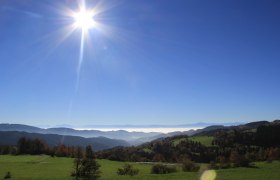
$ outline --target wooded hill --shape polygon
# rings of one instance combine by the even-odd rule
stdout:
[[[138,161],[161,162],[182,162],[186,159],[190,159],[196,162],[211,163],[209,162],[223,164],[220,166],[225,166],[233,161],[239,165],[249,165],[249,162],[256,161],[280,159],[280,124],[278,120],[273,122],[256,122],[243,125],[206,131],[199,133],[195,136],[208,135],[214,136],[210,146],[206,146],[199,142],[194,140],[186,135],[180,136],[176,136],[157,140],[135,147],[119,147],[98,152],[97,154],[99,158],[121,161]]]

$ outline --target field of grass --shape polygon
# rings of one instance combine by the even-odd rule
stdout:
[[[188,138],[193,141],[199,142],[203,145],[208,146],[212,146],[212,142],[214,138],[213,136],[193,136]]]
[[[208,146],[212,146],[212,140],[215,138],[211,136],[194,136],[192,137],[188,137],[188,139],[196,142],[199,142],[203,145]],[[181,139],[177,139],[173,141],[173,142],[175,146],[181,142],[182,141],[186,139],[187,138],[179,138]]]
[[[12,179],[73,179],[69,176],[73,166],[73,159],[69,158],[59,158],[55,157],[53,158],[45,155],[39,156],[16,156],[2,155],[0,158],[0,178],[2,178],[7,171],[11,171]],[[123,165],[123,162],[118,162],[106,160],[99,160],[101,167],[102,175],[101,179],[170,179],[175,179],[179,180],[181,179],[198,180],[200,176],[200,173],[188,172],[182,172],[178,166],[178,172],[164,175],[158,175],[150,174],[151,164],[144,164],[130,163],[136,168],[140,170],[139,174],[133,177],[125,176],[118,176],[116,173],[117,169]],[[280,173],[279,171],[280,167],[280,162],[274,162],[270,164],[265,162],[256,163],[257,168],[235,168],[222,170],[218,170],[217,173],[218,180],[225,180],[244,179],[249,180],[266,179],[273,180],[279,179]]]

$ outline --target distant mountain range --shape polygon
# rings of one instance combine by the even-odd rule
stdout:
[[[5,131],[14,131],[30,133],[45,134],[53,134],[65,136],[79,136],[85,138],[102,137],[106,138],[123,140],[130,144],[131,145],[137,145],[154,140],[159,138],[168,137],[181,134],[186,134],[190,135],[194,131],[193,130],[186,132],[175,132],[164,134],[165,133],[155,132],[149,132],[151,133],[143,132],[130,132],[123,130],[110,131],[90,130],[75,130],[77,129],[63,127],[49,128],[44,129],[42,128],[27,125],[19,124],[9,124],[5,123],[7,124],[0,124],[0,131],[4,132]],[[123,144],[119,144],[117,145],[121,145]]]
[[[174,126],[166,125],[121,125],[117,126],[109,125],[89,125],[81,127],[81,131],[73,128],[69,128],[72,126],[66,124],[62,127],[42,128],[27,125],[19,124],[12,124],[4,123],[0,124],[0,131],[19,131],[35,133],[46,134],[72,135],[76,136],[87,137],[97,137],[101,136],[109,138],[118,139],[122,139],[128,141],[132,141],[144,139],[148,139],[153,137],[162,136],[169,136],[175,134],[182,133],[180,132],[163,133],[159,132],[141,132],[139,131],[129,132],[125,130],[104,131],[95,129],[102,128],[109,128],[107,129],[114,128],[118,129],[141,128],[148,128],[152,130],[152,128],[201,128],[209,126],[217,125],[219,123],[206,123],[200,122],[198,123],[189,124],[173,125]],[[233,123],[224,123],[221,125],[226,126],[239,125],[240,123],[237,122]],[[194,130],[191,130],[189,133]]]
[[[77,130],[70,128],[61,127],[53,128],[49,128],[45,129],[32,126],[25,125],[19,124],[0,124],[0,131],[19,131],[32,133],[49,134],[67,135],[76,136],[87,137],[85,138],[92,137],[104,137],[114,139],[120,139],[128,141],[133,141],[142,138],[152,137],[158,135],[163,133],[153,132],[149,133],[141,132],[129,132],[124,130],[110,131],[90,130]]]
[[[191,136],[196,135],[210,135],[216,132],[216,130],[224,129],[228,130],[235,129],[252,129],[257,127],[260,125],[265,125],[271,123],[279,123],[280,120],[276,120],[272,122],[264,121],[253,122],[245,124],[228,126],[222,125],[212,125],[201,129],[185,131],[184,132],[178,131],[167,133],[152,132],[148,133],[142,132],[130,132],[123,130],[111,131],[89,130],[77,130],[70,128],[61,127],[53,128],[49,128],[45,129],[32,126],[25,125],[19,124],[0,124],[0,144],[10,143],[10,145],[15,144],[19,138],[23,136],[33,138],[37,138],[44,139],[50,146],[60,144],[58,143],[63,143],[67,145],[77,145],[84,146],[91,143],[94,147],[98,150],[119,146],[139,145],[140,144],[158,139],[175,136],[182,135],[187,135]]]
[[[163,138],[178,135],[192,135],[196,132],[198,132],[196,130],[192,130],[181,132],[182,131],[177,131],[169,133],[151,132],[130,132],[123,130],[110,131],[90,130],[75,130],[77,129],[63,127],[49,128],[44,129],[42,128],[27,125],[19,124],[9,124],[5,123],[7,124],[0,124],[0,131],[14,131],[31,133],[44,134],[54,134],[66,136],[78,136],[86,138],[99,137],[103,137],[113,139],[117,139],[124,140],[130,144],[131,145],[137,145],[154,140],[159,138]],[[151,128],[151,125],[146,127]],[[202,125],[203,124],[199,123],[198,124]],[[133,127],[128,125],[126,126]]]
[[[63,144],[67,146],[79,146],[84,147],[91,144],[95,151],[96,150],[101,150],[111,148],[118,146],[129,146],[129,145],[126,141],[122,140],[111,139],[103,137],[86,138],[77,136],[66,136],[54,134],[46,134],[32,133],[13,131],[0,131],[0,145],[17,145],[18,140],[22,137],[27,137],[25,138],[33,139],[37,138],[42,140],[52,147],[61,144]]]
[[[133,125],[129,124],[121,125],[84,125],[77,127],[67,124],[63,124],[55,126],[55,128],[64,127],[76,129],[125,129],[150,128],[203,128],[209,126],[217,125],[230,126],[234,126],[242,124],[245,124],[240,122],[224,123],[211,123],[199,122],[197,123],[184,124],[170,125]],[[44,126],[44,127],[48,128],[52,128],[49,126]]]

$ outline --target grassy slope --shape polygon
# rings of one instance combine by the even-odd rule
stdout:
[[[193,137],[189,137],[188,139],[196,142],[200,142],[203,145],[208,146],[212,146],[212,140],[215,138],[212,136],[191,136]],[[174,145],[176,145],[180,143],[182,141],[186,139],[187,138],[180,138],[178,139],[177,139],[173,141]]]
[[[212,142],[214,138],[213,136],[192,136],[194,137],[189,137],[190,140],[199,142],[203,145],[208,146],[212,146]]]
[[[48,156],[0,156],[0,179],[4,176],[5,172],[10,171],[12,175],[12,179],[72,179],[69,175],[73,165],[73,159],[69,158],[52,158]],[[217,171],[219,180],[244,179],[248,180],[265,179],[273,180],[279,179],[280,174],[279,171],[280,166],[280,162],[273,162],[272,164],[262,163],[255,163],[260,168],[238,168],[222,170]],[[199,179],[199,173],[193,173],[181,172],[179,169],[179,172],[165,175],[154,175],[150,174],[151,165],[139,164],[133,163],[134,167],[138,168],[140,171],[139,175],[132,178],[133,179]],[[102,179],[132,179],[126,176],[125,177],[116,175],[117,168],[121,167],[125,163],[105,160],[98,160],[101,165]]]

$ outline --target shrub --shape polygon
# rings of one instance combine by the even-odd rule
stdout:
[[[11,173],[10,172],[6,172],[5,176],[4,174],[4,179],[10,179],[11,177]]]
[[[208,169],[219,169],[219,166],[214,162],[216,161],[211,161],[209,165],[208,164]]]
[[[153,165],[151,171],[152,174],[165,174],[169,173],[176,172],[176,167],[174,166],[169,166],[161,164],[155,164],[157,165]]]
[[[182,165],[182,170],[186,172],[197,172],[198,171],[200,167],[197,165],[192,161],[187,159],[187,160],[184,161]]]
[[[244,157],[246,156],[238,154],[238,152],[236,151],[232,151],[230,155],[230,160],[233,165],[233,167],[249,167],[250,165],[249,160]]]
[[[217,159],[217,160],[219,163],[219,168],[224,169],[232,167],[231,166],[229,161],[223,156],[219,156]]]
[[[124,168],[118,168],[117,173],[119,175],[128,175],[133,176],[138,174],[139,172],[139,170],[134,168],[133,167],[133,166],[129,164],[126,164],[122,167]]]

